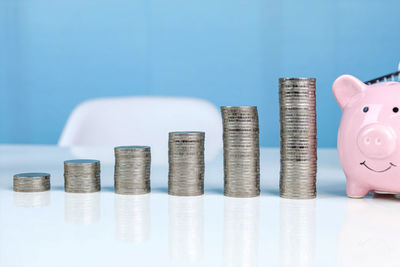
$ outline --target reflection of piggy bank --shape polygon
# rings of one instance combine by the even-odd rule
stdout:
[[[364,267],[391,266],[399,266],[399,262],[400,246],[398,245],[400,233],[400,229],[397,224],[400,219],[400,200],[394,198],[390,199],[387,195],[382,197],[378,196],[376,200],[367,198],[359,200],[355,199],[348,199],[346,203],[346,216],[338,237],[338,259],[337,266],[360,266]]]
[[[384,82],[368,86],[353,76],[343,74],[333,83],[333,93],[343,112],[338,134],[338,151],[341,164],[347,179],[346,191],[349,197],[364,197],[371,189],[379,192],[400,193],[400,142],[398,138],[400,134],[400,82]]]

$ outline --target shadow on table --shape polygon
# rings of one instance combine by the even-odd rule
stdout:
[[[319,185],[318,180],[317,183],[317,195],[339,196],[341,197],[345,196],[346,198],[346,181],[344,180],[342,181],[338,181],[327,183],[323,183]]]
[[[278,188],[263,188],[262,186],[260,196],[280,196],[280,192]]]
[[[205,188],[205,194],[209,194],[216,195],[214,194],[220,195],[224,195],[224,189],[219,187],[212,187],[208,188]]]
[[[168,193],[168,188],[166,187],[153,187],[155,188],[151,188],[151,192],[157,192],[164,193]]]
[[[60,186],[51,186],[51,190],[54,191],[64,191],[64,186],[58,185]]]
[[[101,191],[106,192],[114,192],[114,187],[112,186],[102,186],[101,189]]]

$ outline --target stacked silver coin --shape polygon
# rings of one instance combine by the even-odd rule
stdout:
[[[115,156],[114,182],[115,192],[119,194],[144,194],[150,192],[150,175],[151,153],[149,146],[120,146],[114,148]]]
[[[202,195],[204,192],[204,148],[205,132],[169,132],[169,171],[168,192],[170,195],[185,196],[193,196]]]
[[[314,78],[280,78],[279,83],[280,117],[281,159],[280,182],[280,195],[285,198],[300,199],[316,198],[317,147],[316,130],[316,95],[315,97],[316,82]]]
[[[254,197],[260,195],[260,169],[259,154],[259,124],[257,106],[222,106],[221,108],[223,123],[224,164],[224,195],[232,197]]]
[[[40,192],[50,190],[50,174],[46,173],[22,173],[18,174],[15,174],[13,178],[13,187],[14,191],[19,192]]]
[[[96,160],[88,159],[80,159],[76,160],[70,160],[64,161],[64,178],[65,192],[76,193],[87,193],[96,192],[100,191],[100,161]]]

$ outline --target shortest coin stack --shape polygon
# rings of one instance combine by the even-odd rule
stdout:
[[[204,192],[204,148],[205,132],[169,132],[169,173],[168,192],[170,195],[185,196],[193,196],[202,195]]]
[[[85,193],[96,192],[100,191],[100,161],[96,160],[86,159],[80,159],[76,160],[70,160],[64,161],[64,173],[65,191],[72,193]]]
[[[14,191],[19,192],[39,192],[46,191],[50,190],[50,174],[46,173],[22,173],[14,175],[13,180],[13,187]]]
[[[149,146],[120,146],[114,148],[115,154],[115,165],[114,180],[115,192],[119,194],[144,194],[150,192],[150,175],[151,153]]]

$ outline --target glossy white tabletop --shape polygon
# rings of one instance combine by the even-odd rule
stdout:
[[[345,196],[345,180],[334,149],[319,149],[318,196],[316,200],[287,200],[279,197],[279,149],[261,149],[261,197],[245,199],[223,197],[223,165],[222,154],[206,163],[205,195],[200,197],[173,197],[167,195],[167,165],[152,166],[152,194],[137,196],[116,195],[113,191],[113,163],[109,160],[102,161],[102,193],[82,194],[69,194],[63,192],[63,161],[77,157],[77,150],[47,146],[1,146],[0,147],[0,266],[210,266],[399,266],[400,244],[400,200],[379,195],[369,196],[365,199],[350,199]],[[43,193],[16,193],[12,191],[12,174],[38,171],[51,173],[52,191]]]

